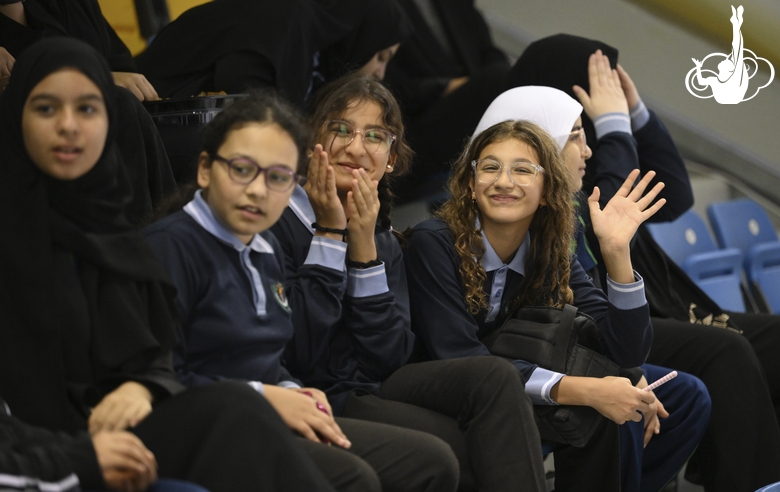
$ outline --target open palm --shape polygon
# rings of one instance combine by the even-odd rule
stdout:
[[[596,187],[588,200],[593,230],[599,241],[602,250],[616,250],[627,248],[639,225],[652,216],[665,204],[666,200],[662,198],[650,206],[664,186],[663,182],[657,184],[645,194],[645,190],[656,174],[653,170],[649,172],[632,188],[639,175],[639,170],[635,169],[629,175],[621,187],[602,210],[599,205],[600,190]]]

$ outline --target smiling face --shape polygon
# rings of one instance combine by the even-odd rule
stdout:
[[[358,70],[359,73],[371,76],[379,80],[383,80],[384,78],[388,63],[394,57],[400,46],[400,42],[376,53],[365,65]]]
[[[318,141],[329,154],[331,164],[335,170],[336,186],[338,190],[345,193],[352,190],[353,171],[360,168],[364,169],[371,179],[377,181],[381,180],[385,172],[391,172],[387,165],[391,167],[394,160],[393,148],[385,152],[372,153],[367,150],[362,139],[363,132],[372,129],[381,129],[389,132],[383,121],[381,108],[375,101],[360,101],[348,106],[346,111],[335,119],[347,122],[358,132],[349,144],[345,145],[332,133],[325,131],[321,133]]]
[[[495,182],[488,184],[479,182],[476,178],[472,178],[472,188],[477,205],[481,213],[482,226],[486,231],[497,228],[512,227],[520,227],[527,230],[539,206],[545,203],[542,195],[544,187],[544,172],[539,172],[533,182],[527,186],[516,185],[504,170]],[[488,144],[479,155],[480,160],[489,158],[501,163],[502,167],[506,168],[515,163],[524,163],[539,164],[538,154],[526,143],[515,138],[508,138]]]
[[[22,121],[23,141],[28,154],[36,166],[49,176],[62,180],[73,180],[85,174],[94,167],[103,152],[109,127],[108,115],[102,93],[92,80],[76,69],[62,69],[47,76],[32,89],[23,108]]]
[[[585,134],[582,130],[582,118],[579,116],[572,129],[572,133],[562,151],[564,163],[572,181],[572,187],[576,190],[580,190],[583,184],[581,179],[584,177],[586,168],[586,160],[592,156],[592,152],[585,139]]]
[[[269,190],[265,183],[265,173],[260,173],[250,184],[239,184],[230,177],[228,165],[224,162],[211,159],[205,152],[200,155],[198,174],[198,184],[204,191],[204,197],[215,216],[226,228],[245,244],[249,243],[254,235],[271,227],[280,217],[287,206],[294,187],[284,192]],[[251,123],[229,131],[224,141],[217,151],[218,155],[228,160],[241,157],[250,159],[264,169],[273,166],[279,166],[295,172],[297,167],[298,151],[295,143],[288,133],[276,124]]]

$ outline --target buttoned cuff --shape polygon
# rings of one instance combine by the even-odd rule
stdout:
[[[628,284],[621,284],[614,281],[607,274],[607,291],[610,303],[619,309],[624,310],[634,309],[643,306],[647,303],[645,295],[644,282],[641,276],[634,270],[635,282]]]
[[[264,395],[264,388],[263,383],[256,381],[248,381],[247,384],[255,390],[262,395]]]
[[[593,121],[597,139],[599,139],[608,134],[614,132],[621,132],[631,134],[631,121],[628,114],[617,112],[612,112],[601,115]]]
[[[299,384],[293,381],[281,381],[276,385],[278,386],[287,389],[300,389],[301,387]]]
[[[558,405],[550,396],[551,389],[565,375],[539,367],[537,367],[532,374],[525,386],[525,392],[530,398],[533,404],[550,406],[553,405]]]
[[[346,270],[345,264],[347,247],[345,243],[321,236],[313,236],[308,254],[304,264],[313,265],[319,265],[342,272]]]
[[[364,269],[358,269],[348,268],[347,296],[356,298],[367,297],[384,293],[389,291],[386,274],[385,265],[381,264],[376,266]]]

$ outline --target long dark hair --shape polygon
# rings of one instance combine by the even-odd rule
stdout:
[[[324,134],[326,122],[339,117],[351,106],[367,101],[375,102],[382,109],[382,120],[387,129],[397,137],[390,150],[390,159],[394,168],[392,175],[386,175],[379,181],[378,190],[380,205],[378,220],[381,226],[390,229],[391,225],[390,217],[394,196],[391,190],[392,176],[401,175],[408,171],[413,153],[406,141],[400,106],[388,88],[380,81],[365,75],[354,73],[330,83],[322,88],[313,102],[308,121],[315,135],[315,141],[321,140]]]
[[[507,121],[492,126],[477,136],[464,150],[454,165],[449,184],[451,196],[436,213],[449,227],[455,238],[455,246],[460,259],[460,273],[466,290],[465,301],[471,313],[475,314],[488,307],[488,300],[483,288],[487,275],[480,262],[485,252],[480,230],[476,226],[476,219],[480,217],[481,212],[472,197],[474,174],[471,164],[489,144],[514,139],[525,143],[535,151],[544,170],[543,176],[544,182],[543,195],[546,205],[538,208],[529,228],[531,243],[526,259],[526,272],[517,297],[512,301],[516,304],[560,306],[573,301],[573,294],[569,286],[570,270],[570,247],[574,230],[574,209],[571,198],[573,191],[559,148],[553,139],[539,126],[527,121]]]

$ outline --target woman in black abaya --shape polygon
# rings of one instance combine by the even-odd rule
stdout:
[[[252,87],[274,87],[289,101],[300,106],[309,95],[325,82],[332,80],[352,70],[361,69],[380,78],[384,77],[384,67],[397,49],[397,45],[410,33],[411,27],[404,13],[394,0],[290,0],[283,2],[270,2],[253,0],[221,0],[200,5],[189,10],[163,29],[147,49],[136,60],[140,71],[147,76],[162,97],[183,97],[195,95],[202,91],[224,91],[228,93],[240,93]]]
[[[163,143],[151,117],[138,101],[148,99],[158,99],[155,90],[142,75],[138,74],[130,52],[103,17],[97,0],[5,0],[0,0],[0,76],[7,75],[2,67],[3,50],[13,59],[20,57],[26,48],[42,38],[65,36],[82,40],[98,51],[108,62],[114,82],[128,91],[117,91],[118,112],[124,116],[120,123],[122,127],[116,141],[133,189],[132,198],[126,209],[126,215],[133,225],[140,224],[150,217],[154,206],[165,197],[176,190],[176,184]],[[9,75],[13,70],[13,62],[6,68]]]
[[[160,476],[191,480],[215,492],[282,488],[286,490],[331,490],[293,440],[286,426],[263,398],[247,385],[226,383],[183,393],[170,366],[170,349],[175,343],[172,288],[144,242],[125,220],[123,208],[131,192],[114,146],[117,130],[116,87],[103,57],[81,41],[55,37],[35,43],[19,58],[0,104],[0,172],[0,228],[5,236],[0,246],[0,393],[15,416],[27,423],[82,436],[88,429],[93,437],[131,430],[154,455]],[[77,474],[84,488],[142,489],[156,474],[147,457],[143,473],[113,468],[87,447],[85,465]]]

